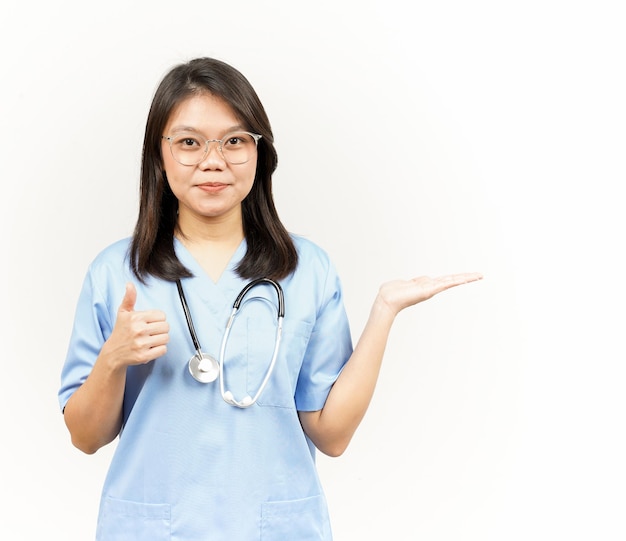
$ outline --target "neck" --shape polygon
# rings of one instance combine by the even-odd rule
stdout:
[[[233,215],[210,218],[194,215],[184,212],[180,212],[175,235],[199,263],[210,278],[216,283],[244,238],[241,211]]]
[[[182,211],[180,212],[176,228],[176,236],[183,244],[190,245],[223,244],[234,244],[238,245],[244,238],[243,226],[241,213],[240,210],[227,216],[222,216],[214,218],[209,218],[195,215]]]

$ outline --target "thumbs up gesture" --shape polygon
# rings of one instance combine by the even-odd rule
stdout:
[[[129,282],[126,286],[125,294],[118,309],[116,321],[111,335],[103,347],[109,357],[114,359],[117,366],[127,366],[147,363],[165,354],[169,337],[169,325],[166,320],[165,312],[158,310],[135,311],[137,292],[135,286]]]

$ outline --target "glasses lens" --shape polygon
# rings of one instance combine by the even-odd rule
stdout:
[[[235,132],[225,136],[222,140],[222,152],[225,160],[232,164],[242,164],[247,162],[256,154],[257,142],[254,136],[247,132]]]
[[[201,162],[205,159],[209,145],[219,145],[219,141],[212,140],[207,142],[205,138],[194,132],[181,132],[174,135],[170,138],[170,145],[172,154],[175,160],[184,165],[195,165]],[[257,146],[257,139],[251,134],[247,132],[234,132],[226,135],[222,140],[221,149],[222,156],[229,164],[242,164],[248,161],[255,155]]]
[[[205,153],[206,146],[204,141],[199,135],[192,132],[181,132],[171,137],[170,143],[172,154],[175,160],[184,165],[195,165],[203,160]]]

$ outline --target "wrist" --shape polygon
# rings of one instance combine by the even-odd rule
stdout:
[[[113,347],[107,342],[105,342],[97,359],[97,362],[103,371],[107,373],[111,376],[121,373],[125,373],[127,366],[127,364],[123,362],[120,353],[117,348]]]
[[[394,320],[399,311],[398,309],[388,302],[388,301],[379,291],[373,303],[371,311],[371,315],[379,318],[388,320],[391,322]]]

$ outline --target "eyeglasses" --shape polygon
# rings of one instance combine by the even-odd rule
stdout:
[[[169,142],[172,157],[181,165],[190,166],[199,164],[207,157],[210,143],[218,143],[218,150],[226,162],[233,165],[243,164],[249,161],[256,153],[258,141],[261,139],[261,135],[243,131],[238,131],[227,134],[221,139],[205,139],[195,132],[185,131],[169,136],[161,136]]]

